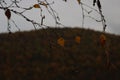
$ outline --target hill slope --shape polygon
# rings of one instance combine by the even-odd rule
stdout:
[[[118,80],[120,79],[119,75],[120,71],[119,72],[120,66],[120,36],[117,36],[109,34],[104,34],[107,38],[107,50],[109,53],[108,57],[107,56],[105,50],[106,52],[105,48],[100,45],[99,38],[102,33],[84,29],[74,28],[49,28],[47,29],[43,29],[35,31],[25,32],[18,32],[11,34],[0,34],[0,80],[81,80],[102,80],[100,79],[107,80]],[[58,38],[62,38],[66,41],[64,47],[60,46],[57,42]],[[80,43],[75,43],[75,39],[76,35],[80,37]],[[110,63],[108,66],[107,62],[108,58]]]

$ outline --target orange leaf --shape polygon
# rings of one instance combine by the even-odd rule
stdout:
[[[11,18],[11,13],[9,9],[8,8],[5,12],[6,17],[9,19]]]
[[[60,46],[64,47],[65,41],[62,37],[58,39],[57,42]]]
[[[76,35],[75,40],[76,43],[80,43],[81,38],[79,37],[81,36],[77,36]]]
[[[38,4],[34,4],[33,7],[36,8],[40,8],[40,5]]]
[[[101,34],[100,37],[100,42],[102,46],[104,46],[106,42],[106,36],[103,34]]]

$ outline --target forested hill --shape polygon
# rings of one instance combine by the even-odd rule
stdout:
[[[106,34],[99,32],[87,29],[75,28],[49,28],[45,29],[42,29],[34,31],[24,32],[18,32],[10,34],[0,34],[0,80],[120,80],[119,73],[120,75],[120,36],[115,35],[111,34]],[[103,39],[105,39],[103,43],[101,43],[101,35]]]

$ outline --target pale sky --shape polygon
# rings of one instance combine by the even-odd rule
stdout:
[[[60,22],[64,25],[68,27],[82,27],[82,15],[80,5],[78,5],[77,0],[68,0],[68,2],[66,3],[61,0],[47,0],[50,2],[55,1],[55,3],[56,4],[52,5],[53,9],[55,9],[59,14],[60,20],[61,20]],[[120,22],[120,8],[119,10],[120,4],[119,6],[120,0],[100,0],[102,4],[102,8],[103,12],[104,15],[107,23],[107,26],[106,31],[110,33],[119,34],[120,34],[120,26],[119,28]],[[30,30],[34,29],[31,23],[27,22],[22,18],[19,16],[17,16],[14,14],[13,13],[11,19],[15,20],[16,23],[21,30]],[[88,28],[96,30],[98,30],[102,31],[102,24],[94,21],[95,20],[93,20],[89,18],[85,18],[85,21],[84,28]],[[7,32],[7,20],[5,15],[4,17],[4,11],[2,10],[0,10],[0,33],[5,32]],[[39,16],[40,18],[39,14],[40,10],[38,9],[32,9],[32,10],[27,12],[26,14],[25,12],[25,15],[34,20],[39,21]],[[44,12],[46,17],[45,24],[52,26],[56,26],[54,24],[54,22],[53,18],[49,15],[47,11]],[[20,5],[22,6],[22,5],[26,7],[28,7],[34,5],[36,2],[36,0],[23,0]],[[84,1],[84,3],[89,5],[92,6],[91,0],[82,0],[83,3]],[[93,16],[98,19],[99,19],[99,15],[92,13],[94,14],[90,14]],[[11,30],[12,32],[13,30],[13,32],[17,30],[14,26],[13,26]],[[11,21],[11,25],[13,25],[12,23]],[[87,7],[86,9],[88,9]]]

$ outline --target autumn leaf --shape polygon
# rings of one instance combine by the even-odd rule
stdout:
[[[80,5],[80,1],[82,0],[77,0],[77,1]]]
[[[106,40],[106,36],[103,34],[101,34],[100,37],[100,44],[103,46],[105,46]]]
[[[65,41],[61,36],[57,41],[57,42],[60,46],[64,47]]]
[[[34,4],[33,7],[36,8],[40,8],[40,5],[38,4]]]
[[[76,35],[75,40],[76,43],[80,43],[81,38],[79,37],[81,36],[77,36]]]
[[[8,19],[8,21],[11,17],[11,13],[9,9],[8,8],[5,12],[5,14]]]

